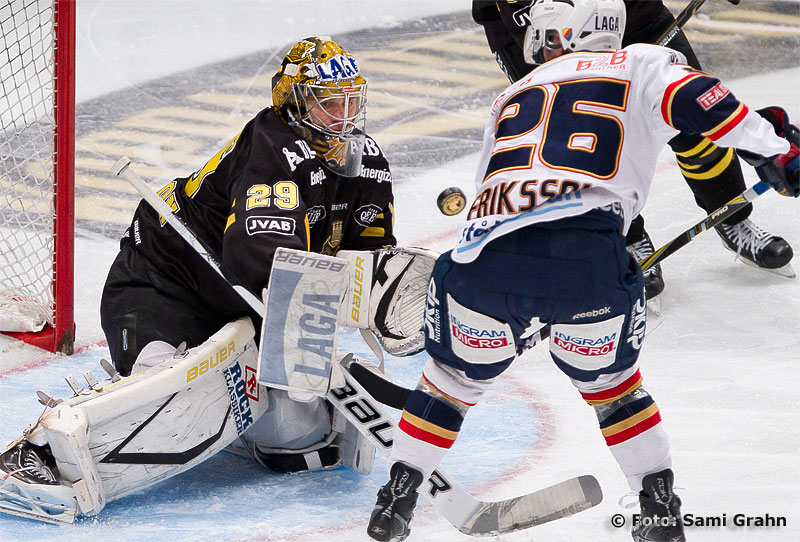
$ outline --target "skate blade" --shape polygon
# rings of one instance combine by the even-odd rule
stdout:
[[[76,517],[76,513],[71,511],[66,511],[56,515],[52,515],[15,505],[8,501],[0,503],[0,513],[4,513],[51,524],[61,525],[74,523]]]
[[[657,318],[661,316],[661,296],[659,295],[652,299],[647,300],[647,311]]]
[[[15,483],[14,479],[8,476],[4,478],[0,476],[0,512],[54,524],[73,524],[77,515],[77,501],[72,508],[67,502],[57,503],[49,502],[45,503],[26,487]],[[45,506],[51,509],[46,511]]]
[[[762,267],[747,259],[740,257],[738,254],[735,259],[751,267],[768,272],[791,279],[795,279],[797,275],[790,261],[784,266],[779,268],[773,269]]]

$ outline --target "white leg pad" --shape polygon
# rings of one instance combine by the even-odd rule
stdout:
[[[254,329],[249,319],[240,319],[225,326],[202,345],[169,357],[156,365],[113,383],[105,380],[99,390],[86,392],[59,405],[40,420],[64,483],[73,486],[82,514],[96,514],[109,502],[187,470],[224,448],[255,422],[266,411],[268,400],[266,390],[256,384],[257,353],[253,339]]]

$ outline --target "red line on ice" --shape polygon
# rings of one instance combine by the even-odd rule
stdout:
[[[47,357],[32,361],[20,366],[5,370],[6,371],[0,371],[0,380],[9,376],[27,371],[33,369],[45,366],[58,361],[65,359],[65,356],[58,354],[49,354]],[[94,348],[107,346],[107,340],[102,340],[92,343],[82,345],[75,349],[73,355],[84,353]]]

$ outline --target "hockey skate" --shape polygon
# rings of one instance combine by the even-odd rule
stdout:
[[[680,508],[681,504],[680,498],[673,491],[674,474],[669,468],[665,470],[645,476],[642,483],[643,489],[639,495],[639,499],[641,510],[638,522],[634,522],[632,537],[635,542],[686,542]]]
[[[23,439],[0,455],[0,510],[7,513],[53,523],[72,523],[76,517],[78,507],[74,490],[70,487],[59,483],[55,471],[55,461],[46,446],[36,446]]]
[[[368,527],[368,533],[371,538],[380,542],[399,542],[405,540],[410,532],[409,524],[413,516],[413,512],[419,495],[417,491],[423,480],[421,472],[403,463],[397,462],[392,465],[390,472],[390,481],[379,490],[376,504],[371,515]]]
[[[783,238],[769,233],[753,223],[749,218],[733,225],[719,224],[715,228],[722,240],[725,247],[737,254],[737,258],[749,265],[790,278],[795,278],[796,274],[790,262],[793,257],[793,251],[791,247]]]
[[[660,300],[656,299],[663,291],[665,286],[663,278],[662,269],[660,264],[656,264],[643,272],[645,283],[645,294],[648,302],[648,306],[656,315],[660,314]],[[655,249],[649,236],[646,231],[643,231],[643,236],[640,240],[627,245],[626,248],[631,255],[640,263],[647,258],[653,255]]]

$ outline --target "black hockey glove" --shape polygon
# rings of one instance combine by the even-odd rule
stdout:
[[[754,167],[760,179],[769,184],[781,195],[795,197],[800,196],[800,128],[790,123],[788,115],[785,110],[777,106],[773,106],[756,111],[772,125],[777,135],[789,141],[790,147],[789,152],[769,158],[746,151],[737,151],[742,158]]]

